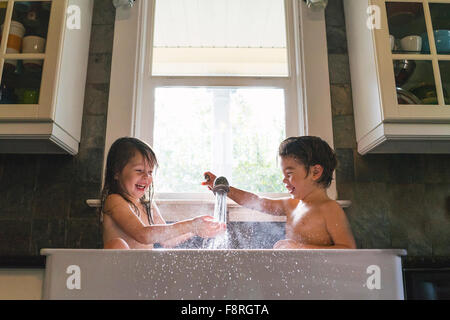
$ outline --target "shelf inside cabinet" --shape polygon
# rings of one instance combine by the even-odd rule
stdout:
[[[29,53],[15,53],[17,54],[11,53],[6,53],[4,56],[5,59],[14,59],[18,60],[21,59],[25,60],[34,59],[42,59],[42,60],[46,58],[46,55],[42,53],[37,54]]]
[[[0,2],[0,81],[0,153],[54,153],[77,154],[81,137],[81,127],[92,20],[93,0],[36,0],[30,1],[6,0]],[[67,9],[71,6],[78,6],[82,14],[80,24],[81,28],[74,30],[67,27]]]

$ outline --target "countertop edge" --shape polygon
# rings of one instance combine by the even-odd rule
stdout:
[[[298,249],[287,250],[271,249],[135,249],[131,250],[91,249],[80,249],[44,248],[40,250],[40,254],[47,256],[56,253],[116,253],[131,254],[139,252],[155,252],[159,253],[164,252],[170,252],[174,253],[179,252],[200,251],[204,252],[209,251],[217,252],[218,251],[239,252],[243,251],[248,252],[298,252]],[[375,254],[384,253],[395,254],[399,256],[406,256],[408,252],[404,249],[301,249],[302,252],[309,253],[345,253],[349,254],[368,253],[377,253]]]

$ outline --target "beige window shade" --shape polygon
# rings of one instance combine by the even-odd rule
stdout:
[[[152,73],[154,75],[243,76],[288,76],[284,0],[156,0],[153,46]]]

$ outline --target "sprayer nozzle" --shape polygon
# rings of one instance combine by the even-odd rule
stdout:
[[[222,176],[220,176],[215,179],[213,187],[213,192],[215,193],[218,191],[223,191],[226,193],[230,192],[229,191],[229,184],[226,178]]]

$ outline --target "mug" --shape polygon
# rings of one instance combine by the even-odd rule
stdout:
[[[415,52],[420,52],[422,47],[422,39],[420,36],[416,35],[410,35],[412,36],[407,36],[401,39],[400,44],[401,42],[401,47],[404,51]]]
[[[390,40],[390,45],[391,51],[393,51],[395,47],[395,37],[392,35],[389,36]]]
[[[45,47],[46,39],[38,36],[27,36],[23,38],[22,53],[44,53],[45,49]],[[28,69],[38,69],[42,67],[43,61],[44,60],[23,60],[24,67]]]
[[[46,39],[38,36],[27,36],[23,38],[22,51],[24,53],[44,53],[45,49],[45,47]]]
[[[8,37],[7,48],[6,53],[20,53],[22,45],[22,39],[25,33],[25,27],[19,22],[13,20],[10,24],[10,28]],[[17,64],[17,60],[5,60],[5,65],[7,70],[11,69],[13,72],[16,68]],[[3,33],[4,24],[1,27],[1,33]]]
[[[18,103],[21,104],[38,104],[39,98],[39,90],[37,89],[23,88],[19,88],[17,89],[16,90],[16,94],[18,98]]]

